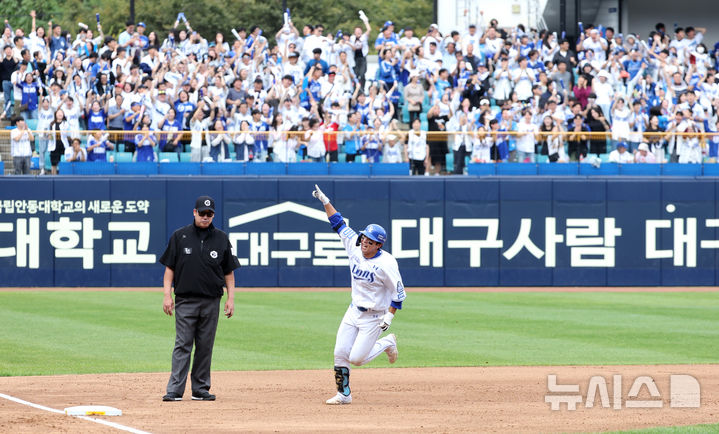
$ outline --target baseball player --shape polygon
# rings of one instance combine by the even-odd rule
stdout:
[[[402,303],[406,296],[396,260],[392,255],[380,249],[386,240],[386,231],[378,224],[370,224],[359,235],[346,226],[342,216],[333,206],[325,195],[316,184],[312,195],[322,202],[332,227],[339,235],[348,254],[352,279],[352,302],[346,312],[338,329],[334,351],[334,363],[335,379],[338,393],[325,402],[331,405],[351,404],[352,400],[349,384],[350,364],[361,366],[371,361],[383,352],[387,353],[390,363],[394,363],[398,356],[396,336],[392,333],[378,340],[380,334],[389,328],[397,310],[402,308]]]

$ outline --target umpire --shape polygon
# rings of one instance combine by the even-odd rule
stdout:
[[[196,200],[193,223],[175,231],[171,237],[167,247],[159,262],[166,266],[163,282],[164,294],[163,310],[169,316],[175,310],[176,339],[172,357],[172,370],[163,401],[181,401],[185,389],[193,344],[195,348],[191,377],[192,400],[214,401],[216,397],[208,392],[211,386],[210,373],[212,353],[218,322],[220,302],[223,292],[223,284],[227,289],[228,297],[224,307],[224,314],[229,318],[233,315],[235,285],[234,270],[240,266],[237,258],[233,255],[228,237],[224,232],[214,227],[212,223],[215,212],[215,202],[210,196],[201,196]],[[173,285],[175,294],[174,302],[171,294]]]

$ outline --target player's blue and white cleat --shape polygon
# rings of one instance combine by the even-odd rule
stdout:
[[[389,363],[394,364],[398,357],[397,341],[396,336],[394,333],[387,335],[387,338],[391,339],[393,342],[393,344],[385,349],[386,354],[388,355]]]
[[[339,405],[350,404],[352,401],[351,395],[346,396],[338,392],[335,396],[331,398],[326,401],[326,404],[331,405]]]

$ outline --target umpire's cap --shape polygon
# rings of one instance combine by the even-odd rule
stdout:
[[[215,213],[215,201],[211,197],[207,196],[201,196],[196,199],[195,209],[199,212],[209,210]]]
[[[364,236],[375,242],[384,244],[386,241],[386,237],[387,237],[385,229],[379,225],[375,224],[369,224],[364,230],[360,232],[360,237],[358,237],[358,245],[361,241],[361,237]]]

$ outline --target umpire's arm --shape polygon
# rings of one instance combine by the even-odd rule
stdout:
[[[166,266],[165,272],[163,278],[163,287],[164,293],[163,310],[167,315],[171,316],[174,309],[174,301],[172,297],[172,285],[174,278],[174,272],[171,268]]]

